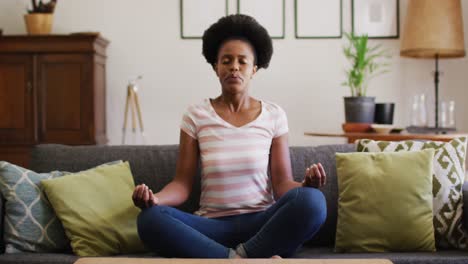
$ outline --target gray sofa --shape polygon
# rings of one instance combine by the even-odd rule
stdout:
[[[60,145],[39,145],[33,150],[30,168],[38,172],[48,172],[53,170],[80,171],[106,162],[120,159],[129,161],[136,184],[146,183],[154,190],[158,190],[168,182],[174,174],[178,149],[178,145],[148,146],[77,146],[73,147]],[[442,250],[434,253],[422,252],[379,253],[367,254],[338,254],[333,252],[333,248],[337,218],[337,187],[335,161],[334,154],[338,152],[354,152],[354,145],[348,144],[341,145],[328,145],[313,147],[290,147],[293,173],[296,180],[301,180],[306,166],[312,163],[322,162],[328,175],[328,183],[322,190],[327,200],[328,214],[326,222],[316,237],[305,245],[294,257],[301,258],[386,258],[398,264],[409,263],[468,263],[468,252],[457,250]],[[13,263],[73,263],[79,258],[71,253],[49,254],[20,253],[22,254],[0,254],[0,264]],[[189,200],[179,208],[191,212],[197,209],[200,187],[197,183]],[[468,185],[464,184],[464,191],[465,204],[468,204]],[[154,257],[152,254],[138,257]],[[464,220],[468,219],[466,212]]]

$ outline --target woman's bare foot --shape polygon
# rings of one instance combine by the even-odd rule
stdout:
[[[272,259],[281,259],[283,258],[278,255],[275,255],[270,258]]]

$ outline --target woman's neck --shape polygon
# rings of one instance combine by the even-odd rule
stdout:
[[[251,105],[251,99],[249,95],[247,94],[237,95],[239,94],[233,95],[228,95],[222,94],[217,98],[214,100],[228,108],[230,112],[241,112],[241,111],[250,109]]]

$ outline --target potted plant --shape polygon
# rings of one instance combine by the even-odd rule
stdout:
[[[41,0],[38,2],[35,0],[31,0],[32,5],[32,9],[28,10],[28,14],[25,15],[25,21],[28,34],[33,35],[49,34],[51,32],[53,21],[53,13],[55,9],[56,3],[57,5],[57,0],[51,0],[46,3]]]
[[[356,36],[352,33],[344,33],[348,42],[343,49],[344,54],[350,63],[350,67],[346,71],[347,79],[342,85],[349,87],[352,95],[344,98],[345,106],[345,117],[346,123],[373,123],[375,107],[375,97],[371,97],[367,96],[367,85],[369,80],[381,74],[386,73],[389,65],[385,60],[391,57],[386,50],[383,49],[381,45],[370,46],[368,43],[368,35]]]

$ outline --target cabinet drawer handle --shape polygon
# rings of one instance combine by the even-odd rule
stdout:
[[[31,94],[32,90],[32,86],[31,82],[27,82],[27,94]]]

